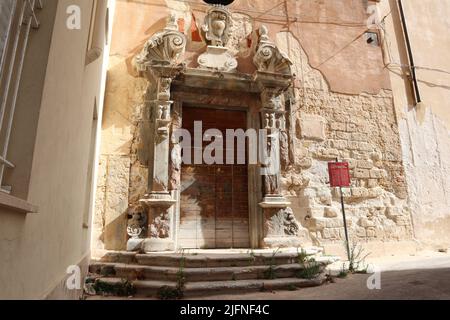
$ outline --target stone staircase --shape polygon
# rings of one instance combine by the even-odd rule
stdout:
[[[152,297],[165,299],[251,292],[269,290],[294,290],[305,287],[319,286],[327,280],[324,271],[327,265],[334,262],[336,258],[322,256],[320,249],[305,250],[302,255],[295,251],[285,252],[211,253],[150,253],[142,254],[126,252],[109,252],[100,259],[91,261],[87,282],[88,294],[114,295],[142,297]]]

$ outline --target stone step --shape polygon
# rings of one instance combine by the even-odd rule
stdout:
[[[280,290],[295,290],[299,288],[314,287],[319,286],[325,283],[327,277],[321,275],[314,279],[287,278],[266,280],[265,279],[253,280],[229,281],[203,282],[187,283],[184,294],[185,297],[194,297],[224,294],[235,294],[245,292],[271,291]]]
[[[151,266],[174,267],[179,267],[182,261],[185,268],[203,268],[226,267],[238,267],[262,265],[275,265],[298,264],[298,253],[292,252],[282,252],[275,255],[270,253],[262,254],[205,254],[193,255],[191,254],[183,256],[179,254],[137,254],[109,253],[100,259],[99,262],[122,263],[135,264]]]
[[[298,259],[296,254],[280,254],[273,257],[270,255],[213,255],[207,256],[203,255],[178,257],[180,256],[162,256],[140,255],[136,255],[137,262],[142,265],[161,266],[179,266],[182,260],[186,268],[205,268],[228,267],[242,267],[260,265],[266,265],[270,264],[277,265],[281,265],[297,263]]]
[[[273,277],[280,278],[287,278],[296,277],[303,268],[297,262],[296,264],[276,265],[262,265],[235,267],[194,268],[182,268],[182,274],[186,281],[191,282],[239,280],[264,279]],[[176,267],[147,266],[131,264],[95,262],[97,263],[91,263],[89,270],[91,273],[100,275],[106,277],[117,277],[130,280],[147,280],[178,281],[180,268]],[[324,269],[328,262],[319,262],[320,272]],[[272,271],[268,270],[272,267]]]
[[[316,278],[311,280],[305,279],[289,278],[265,280],[261,279],[253,280],[223,281],[191,282],[186,283],[183,292],[184,297],[194,297],[214,295],[225,294],[231,294],[245,292],[249,292],[283,290],[294,290],[301,288],[319,286],[323,284],[326,280],[325,276],[321,275]],[[176,290],[177,286],[176,282],[170,281],[155,281],[136,280],[131,282],[136,290],[133,296],[140,297],[158,297],[162,291],[166,291],[166,296],[170,295],[171,290]],[[123,279],[117,278],[100,278],[96,280],[103,285],[116,286],[123,284]]]
[[[222,254],[218,253],[203,253],[197,254],[189,253],[185,254],[177,253],[149,253],[141,254],[130,252],[108,252],[98,261],[102,262],[121,263],[136,264],[152,266],[179,267],[182,260],[185,268],[191,268],[226,267],[231,267],[250,266],[271,264],[276,265],[284,265],[298,262],[298,252],[277,252],[274,256],[274,252],[254,253],[250,252],[244,253]],[[311,256],[320,257],[321,253],[320,248],[314,249],[307,248],[306,253]]]

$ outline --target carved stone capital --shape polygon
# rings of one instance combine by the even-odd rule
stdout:
[[[170,91],[172,82],[172,78],[168,77],[162,77],[158,79],[158,81],[157,88],[158,86],[157,93],[157,99],[160,100],[166,101],[170,100]]]
[[[264,87],[261,93],[261,99],[262,105],[264,109],[279,110],[284,110],[284,99],[283,95],[284,89],[279,87]]]
[[[168,19],[166,27],[161,31],[153,35],[146,43],[142,51],[136,58],[136,66],[139,71],[147,71],[151,65],[157,64],[168,65],[175,65],[179,63],[179,59],[185,51],[185,49],[187,42],[185,35],[178,30],[178,26],[175,15],[171,15]]]

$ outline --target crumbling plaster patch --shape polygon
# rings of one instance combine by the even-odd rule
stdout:
[[[410,204],[413,214],[414,229],[416,237],[423,243],[438,246],[447,246],[450,241],[450,235],[446,231],[450,225],[450,169],[450,132],[443,122],[427,108],[419,122],[415,109],[404,110],[403,116],[399,121],[400,132],[403,152],[403,157],[410,196]]]
[[[344,240],[343,222],[340,207],[340,197],[339,190],[329,188],[327,162],[337,159],[348,161],[351,168],[352,186],[343,190],[351,238],[359,241],[374,240],[407,240],[412,238],[411,215],[407,200],[408,197],[402,160],[399,136],[391,91],[384,90],[377,94],[348,95],[331,92],[322,74],[309,66],[307,57],[297,39],[288,32],[279,32],[277,36],[277,44],[286,51],[294,63],[294,69],[300,81],[294,90],[295,102],[291,107],[291,113],[296,122],[296,141],[295,160],[283,175],[284,194],[293,202],[294,213],[299,221],[310,231],[311,237],[316,244],[321,244]]]

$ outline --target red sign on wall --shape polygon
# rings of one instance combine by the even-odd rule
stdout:
[[[346,162],[329,162],[328,165],[330,183],[331,187],[349,187],[350,185],[350,177],[349,164]]]

